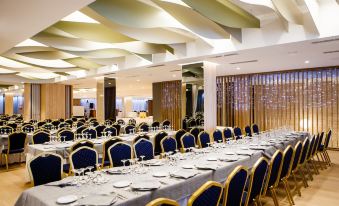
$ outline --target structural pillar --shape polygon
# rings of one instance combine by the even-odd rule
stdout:
[[[205,61],[204,63],[203,61],[204,77],[204,130],[210,132],[214,131],[216,129],[217,123],[217,111],[216,107],[217,103],[216,98],[216,70],[217,64]]]

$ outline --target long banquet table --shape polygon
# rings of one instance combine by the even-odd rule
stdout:
[[[294,146],[297,142],[309,137],[309,133],[303,132],[298,133],[284,134],[284,136],[267,136],[263,134],[258,137],[249,138],[232,142],[227,144],[221,143],[215,144],[215,146],[183,154],[177,154],[181,157],[173,164],[168,164],[168,160],[160,160],[166,163],[161,166],[151,166],[146,173],[138,174],[109,174],[104,170],[100,172],[102,176],[108,179],[108,182],[98,185],[94,185],[90,183],[79,186],[71,186],[62,188],[54,186],[50,186],[44,185],[31,188],[23,192],[17,201],[15,205],[20,206],[24,205],[29,206],[50,206],[57,205],[56,200],[61,196],[73,194],[79,197],[78,203],[85,204],[87,202],[100,201],[100,195],[106,195],[118,196],[117,200],[113,205],[125,206],[144,205],[156,198],[161,197],[165,197],[177,200],[182,205],[186,205],[188,198],[203,184],[210,179],[221,183],[225,181],[228,175],[236,166],[241,165],[251,168],[258,159],[262,156],[271,157],[277,149],[283,149],[290,145]],[[152,191],[140,191],[136,192],[129,187],[125,188],[115,188],[112,184],[123,180],[137,182],[141,180],[148,181],[158,180],[161,184],[160,188]],[[198,171],[196,176],[186,179],[175,178],[170,175],[162,178],[155,177],[151,174],[161,171],[170,173],[184,171],[183,167],[189,165],[195,165],[194,169],[186,170],[187,171]],[[226,160],[231,156],[239,159],[232,162]],[[208,165],[214,170],[204,169],[196,169]],[[69,177],[60,181],[70,182],[74,177]],[[214,159],[217,158],[217,161],[209,161]],[[77,203],[69,204],[70,205],[77,205]]]

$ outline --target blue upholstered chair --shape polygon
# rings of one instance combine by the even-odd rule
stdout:
[[[233,137],[231,129],[227,128],[226,127],[223,131],[223,135],[225,140],[228,141],[226,140],[231,140]]]
[[[235,127],[233,131],[234,133],[234,135],[236,138],[237,139],[241,138],[242,134],[241,128],[237,127]]]
[[[164,138],[163,138],[160,143],[161,145],[161,153],[171,152],[175,152],[177,149],[177,142],[175,138],[173,137],[168,136]]]
[[[278,187],[279,181],[279,177],[282,165],[283,158],[283,154],[281,150],[277,150],[273,155],[270,161],[269,168],[267,173],[266,182],[265,188],[263,192],[263,195],[266,195],[267,190],[269,190],[275,205],[275,206],[279,205],[276,193],[276,188]]]
[[[74,125],[73,124],[74,121],[71,119],[66,119],[65,122],[66,123],[70,125]]]
[[[182,148],[181,141],[181,137],[187,132],[185,130],[181,129],[177,131],[174,136],[175,136],[175,138],[177,142],[177,148],[180,149]]]
[[[309,149],[306,157],[305,164],[306,167],[309,175],[309,177],[313,182],[313,178],[311,168],[310,166],[312,166],[308,163],[310,163],[309,161],[312,155],[312,153],[315,143],[316,139],[315,134],[310,141]]]
[[[155,155],[159,155],[161,152],[161,143],[160,145],[161,140],[165,138],[168,134],[166,132],[162,131],[158,133],[157,133],[154,138],[154,153]]]
[[[72,126],[66,122],[61,122],[58,126],[59,129],[65,128],[69,128]]]
[[[122,119],[118,119],[117,122],[117,124],[121,125],[125,125],[125,121]]]
[[[24,151],[26,141],[26,137],[27,137],[26,133],[20,132],[13,132],[15,133],[11,133],[8,137],[8,147],[5,149],[3,149],[1,154],[5,156],[6,166],[7,171],[8,169],[8,157],[13,154],[20,154],[19,157],[19,162],[21,162],[21,153],[25,152]],[[2,155],[1,158],[2,160]]]
[[[86,140],[81,140],[73,144],[70,148],[71,151],[74,151],[79,148],[83,147],[87,147],[94,148],[94,143],[90,141]]]
[[[106,127],[105,125],[99,125],[95,127],[96,133],[97,131],[97,136],[100,137],[102,136],[102,133]]]
[[[132,140],[132,144],[134,144],[140,139],[150,140],[150,137],[148,135],[144,134],[141,134],[139,135]]]
[[[151,127],[160,127],[160,122],[156,121],[154,121],[151,125]]]
[[[103,143],[103,153],[102,158],[99,158],[99,163],[102,163],[102,167],[105,167],[110,166],[109,153],[109,148],[113,145],[118,142],[122,142],[122,140],[121,139],[117,137],[112,137],[114,138],[111,138],[107,140]]]
[[[22,128],[21,126],[21,131],[25,132],[26,133],[34,132],[35,129],[33,125],[29,124],[24,125]]]
[[[309,186],[308,185],[304,170],[305,168],[306,170],[306,161],[307,155],[309,148],[310,144],[310,140],[307,138],[306,138],[303,143],[303,145],[301,155],[299,162],[299,166],[298,170],[300,171],[301,175],[301,176],[303,179],[304,186],[305,188]]]
[[[105,124],[107,128],[107,125],[109,127],[113,125],[113,121],[108,119],[106,121],[105,119],[104,126]]]
[[[215,142],[224,142],[224,140],[222,132],[220,130],[216,129],[217,130],[214,130],[212,134],[213,140]]]
[[[196,127],[195,127],[191,129],[190,132],[194,137],[195,139],[195,143],[199,142],[198,141],[198,137],[200,132],[200,129]]]
[[[183,153],[184,151],[185,153],[186,149],[194,147],[193,148],[195,147],[195,138],[192,134],[188,133],[186,133],[181,137],[180,141],[181,141],[182,148],[181,149]]]
[[[152,142],[148,140],[143,139],[139,139],[133,146],[134,148],[135,156],[136,158],[140,158],[141,156],[145,156],[144,159],[145,160],[149,160],[154,158],[154,150]]]
[[[77,149],[71,153],[69,158],[70,160],[71,171],[74,173],[74,170],[83,168],[84,169],[91,166],[92,168],[93,166],[93,170],[96,170],[96,166],[98,163],[98,156],[97,151],[92,148],[86,147],[82,147]]]
[[[142,130],[144,132],[148,132],[149,130],[149,125],[147,123],[143,123],[139,125],[138,130],[141,131]]]
[[[62,179],[62,157],[59,155],[52,153],[42,153],[32,159],[28,164],[29,171],[32,181],[33,186],[36,186],[46,184],[51,182],[58,181]]]
[[[266,158],[262,157],[257,160],[257,161],[251,170],[251,175],[249,179],[249,185],[247,189],[244,193],[243,204],[244,206],[248,206],[250,203],[255,202],[259,205],[260,205],[263,187],[266,175],[268,168],[268,162]]]
[[[95,129],[89,128],[87,128],[82,131],[82,135],[87,136],[87,138],[94,139],[98,138],[97,137],[97,131]]]
[[[74,132],[73,132],[70,130],[64,129],[57,133],[59,139],[66,141],[73,141],[75,136]]]
[[[245,129],[246,136],[247,136],[251,137],[252,135],[251,127],[250,126],[246,126]]]
[[[38,128],[39,128],[46,124],[46,122],[42,121],[41,121],[37,123]]]
[[[135,130],[135,126],[133,125],[127,125],[125,128],[125,134],[129,134],[134,132],[131,130]]]
[[[252,130],[254,134],[259,134],[260,132],[259,128],[257,124],[253,124],[252,126]]]
[[[239,206],[241,205],[244,191],[247,180],[248,175],[248,171],[245,167],[241,166],[237,166],[228,176],[225,182],[224,191],[223,202],[222,206]]]
[[[113,124],[112,128],[113,126],[116,130],[117,134],[117,137],[120,133],[121,127],[121,125],[116,123],[114,124]]]
[[[289,200],[290,205],[294,205],[294,201],[290,190],[289,185],[287,181],[291,173],[292,164],[294,160],[294,151],[292,147],[291,145],[287,146],[283,153],[283,161],[280,176],[280,180],[283,184],[284,185],[288,200]]]
[[[136,120],[134,119],[129,119],[128,124],[131,125],[136,126]]]
[[[130,145],[126,143],[122,142],[116,142],[116,143],[109,147],[108,150],[108,155],[111,168],[112,167],[116,167],[123,166],[122,160],[132,159],[133,155],[132,153],[132,149]]]
[[[301,142],[299,141],[298,141],[294,148],[294,159],[292,165],[291,171],[291,175],[293,178],[295,184],[295,188],[299,196],[301,196],[301,194],[299,186],[295,175],[298,170],[301,157],[302,151],[302,147],[303,147]]]
[[[99,124],[99,122],[97,121],[90,121],[89,125],[93,127],[97,127]]]
[[[58,120],[54,120],[56,121],[52,121],[51,123],[55,128],[59,128],[58,127],[60,123],[60,121]]]
[[[85,124],[83,122],[79,121],[76,123],[76,127],[79,128],[84,126]],[[80,131],[80,133],[81,133],[81,132]]]
[[[323,155],[325,159],[327,164],[330,166],[331,166],[331,160],[329,154],[328,155],[327,149],[329,145],[329,143],[331,139],[332,134],[332,130],[329,130],[327,134],[323,145],[320,146],[320,150],[322,155]]]
[[[174,200],[173,200],[166,198],[158,198],[148,203],[146,206],[179,206],[179,203]]]
[[[161,125],[163,126],[161,127],[169,127],[171,124],[172,123],[168,120],[164,120]]]
[[[49,142],[50,140],[50,134],[46,132],[42,131],[37,131],[39,132],[35,132],[32,137],[32,140],[33,144],[42,144],[46,142]]]
[[[77,134],[82,134],[82,131],[86,129],[88,127],[84,126],[81,126],[77,128],[76,131]]]
[[[314,143],[312,149],[308,158],[308,163],[313,167],[315,174],[319,174],[319,172],[318,168],[315,163],[314,158],[315,155],[319,144],[320,135],[319,132],[315,138]]]
[[[16,131],[16,130],[18,126],[16,123],[8,123],[7,126],[12,128],[14,130],[12,131]]]
[[[54,125],[50,123],[47,123],[43,125],[42,128],[50,131],[51,130],[55,127]]]
[[[116,128],[112,126],[113,127],[106,127],[104,130],[104,132],[107,132],[107,135],[116,136],[118,136],[117,129]]]
[[[209,146],[207,145],[212,142],[211,141],[210,137],[208,133],[204,131],[203,131],[199,133],[198,138],[198,144],[200,148],[204,148]]]
[[[212,181],[209,181],[204,184],[196,191],[195,191],[189,199],[188,202],[187,206],[218,206],[222,195],[223,187],[220,183]]]

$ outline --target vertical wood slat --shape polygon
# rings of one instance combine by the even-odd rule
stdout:
[[[283,126],[288,126],[292,127],[296,130],[306,130],[314,134],[333,128],[333,136],[330,147],[339,147],[338,127],[339,115],[339,72],[338,68],[329,68],[327,69],[313,69],[293,71],[287,71],[257,74],[252,74],[231,76],[217,77],[218,87],[217,100],[218,98],[218,124],[226,126],[236,126],[243,127],[257,122],[262,130],[266,130]]]

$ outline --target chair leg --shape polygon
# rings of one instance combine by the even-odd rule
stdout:
[[[315,174],[319,174],[318,168],[316,166],[313,160],[313,158],[309,158],[311,159],[309,161],[313,168]]]
[[[325,153],[325,152],[324,150],[321,154],[324,160],[325,165],[328,165],[328,159]]]
[[[310,180],[313,181],[313,177],[311,171],[307,162],[305,162],[305,166],[309,175]]]
[[[317,160],[321,170],[322,170],[326,169],[324,168],[323,167],[320,160],[318,153],[316,153]]]
[[[279,201],[278,203],[277,195],[275,189],[276,188],[270,188],[270,192],[275,206],[279,206]]]
[[[324,168],[327,169],[326,162],[325,160],[322,152],[319,152],[319,155],[321,159],[321,164],[324,165]]]
[[[5,154],[5,159],[6,165],[6,169],[8,172],[8,156],[9,155]]]
[[[292,174],[295,185],[296,188],[295,189],[297,192],[300,197],[301,195],[301,194],[298,184],[296,177],[293,171]]]
[[[305,174],[302,167],[299,167],[298,171],[299,169],[299,173],[302,178],[305,189],[306,187],[307,189],[308,185],[305,175]]]
[[[290,188],[289,188],[287,180],[282,180],[286,193],[290,204],[292,206],[295,204],[292,196],[290,190]]]
[[[328,158],[329,163],[330,167],[332,163],[329,155],[327,151],[328,150],[325,150],[325,154],[326,154]]]

